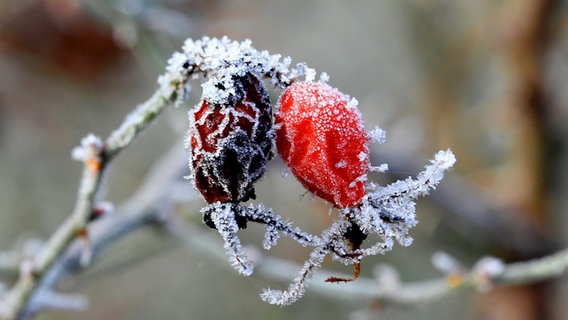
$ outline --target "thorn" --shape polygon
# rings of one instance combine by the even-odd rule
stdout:
[[[331,277],[325,280],[325,282],[335,283],[342,282],[351,282],[355,280],[359,277],[361,269],[360,262],[357,262],[353,264],[354,266],[354,271],[353,276],[349,278]]]

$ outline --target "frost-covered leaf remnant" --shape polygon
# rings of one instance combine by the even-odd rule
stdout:
[[[367,256],[386,253],[397,243],[407,247],[413,241],[408,231],[417,224],[414,199],[429,193],[441,180],[445,171],[453,166],[455,158],[451,151],[440,151],[417,177],[394,182],[385,186],[378,186],[366,180],[369,171],[383,172],[389,169],[387,164],[372,166],[369,159],[368,142],[385,142],[386,133],[378,127],[365,132],[357,100],[344,94],[327,84],[329,77],[326,73],[321,73],[318,81],[316,71],[301,63],[291,68],[291,59],[254,49],[249,40],[241,42],[206,37],[198,41],[186,40],[183,51],[172,56],[166,73],[159,80],[162,95],[183,100],[189,91],[187,80],[192,77],[203,77],[203,94],[201,103],[189,112],[190,124],[186,142],[192,181],[208,204],[202,209],[204,223],[219,232],[225,243],[225,249],[232,266],[242,275],[251,275],[253,268],[237,235],[251,221],[267,226],[263,246],[267,250],[275,246],[282,235],[313,249],[298,275],[285,291],[268,289],[260,297],[271,304],[287,305],[297,301],[305,292],[308,281],[329,254],[336,261],[355,266],[354,276],[350,278],[330,277],[327,282],[353,281],[358,277],[362,258]],[[309,191],[333,204],[337,208],[338,216],[330,227],[317,236],[306,233],[263,206],[245,206],[241,203],[255,198],[254,185],[267,170],[267,164],[273,157],[272,145],[277,144],[279,153],[294,175]],[[278,90],[283,90],[277,106],[274,126],[271,105],[263,80],[266,80]],[[368,244],[364,243],[370,234],[378,235],[378,241]]]

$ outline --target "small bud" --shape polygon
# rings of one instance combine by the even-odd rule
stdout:
[[[452,256],[445,252],[439,251],[434,253],[431,259],[432,265],[438,270],[447,275],[458,274],[462,274],[464,271],[464,269],[458,260]]]
[[[505,268],[505,265],[502,260],[494,257],[483,257],[477,262],[473,268],[473,273],[476,281],[477,287],[481,292],[486,292],[490,290],[493,286],[492,279],[503,272]]]
[[[91,213],[91,214],[88,219],[88,223],[96,220],[113,212],[114,211],[114,207],[112,203],[104,201],[97,204]]]
[[[81,146],[75,147],[72,151],[72,158],[75,160],[80,161],[84,163],[88,163],[93,161],[98,162],[99,155],[104,146],[103,141],[98,137],[92,134],[89,134],[81,140]]]

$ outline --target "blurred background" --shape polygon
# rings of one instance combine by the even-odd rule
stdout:
[[[330,74],[330,84],[357,98],[368,130],[377,124],[387,131],[387,143],[372,146],[374,163],[389,163],[393,172],[371,178],[382,183],[417,173],[437,150],[450,148],[457,154],[458,164],[432,197],[419,201],[417,212],[421,222],[413,231],[415,244],[363,262],[363,276],[372,277],[373,266],[387,262],[398,270],[403,281],[418,281],[442,276],[431,265],[430,258],[435,251],[446,251],[468,266],[487,254],[512,262],[538,257],[567,246],[568,222],[565,213],[568,202],[568,86],[568,2],[559,0],[501,0],[455,1],[445,0],[271,1],[249,0],[128,0],[106,1],[46,0],[4,1],[0,1],[0,251],[20,250],[31,239],[47,239],[72,210],[81,171],[80,164],[70,159],[70,152],[88,132],[105,137],[120,124],[126,114],[151,95],[171,53],[180,48],[184,39],[226,35],[235,40],[251,39],[256,49],[278,53]],[[311,292],[290,308],[273,307],[258,299],[262,287],[283,288],[288,285],[256,275],[245,279],[224,263],[164,233],[144,228],[109,246],[88,269],[61,281],[60,291],[87,295],[91,306],[86,312],[44,312],[37,319],[431,319],[567,319],[568,282],[563,278],[523,287],[499,288],[485,295],[466,290],[443,300],[407,308],[366,301],[328,299]],[[168,110],[110,166],[105,191],[106,199],[118,204],[128,198],[138,187],[153,164],[172,147],[182,147],[188,109],[199,101],[199,83],[195,83],[192,97],[183,107]],[[283,164],[276,158],[267,176],[257,186],[258,201],[313,233],[323,229],[330,224],[329,205],[307,196],[293,177],[282,178]],[[268,254],[303,263],[309,252],[285,240]],[[174,213],[199,226],[202,199],[197,198]],[[263,231],[253,227],[241,233],[245,243],[259,246]],[[8,285],[15,278],[12,270],[2,270],[0,279]],[[324,267],[350,273],[350,268],[328,262]]]

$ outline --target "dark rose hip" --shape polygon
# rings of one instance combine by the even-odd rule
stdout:
[[[272,146],[273,134],[271,130],[272,126],[272,119],[270,101],[265,87],[261,80],[251,72],[244,76],[233,78],[233,87],[227,88],[219,83],[219,90],[232,90],[231,94],[224,104],[211,104],[205,98],[190,114],[190,124],[187,145],[191,152],[190,161],[194,183],[197,188],[208,203],[219,202],[242,202],[255,198],[253,184],[265,173],[267,162],[273,157]]]

